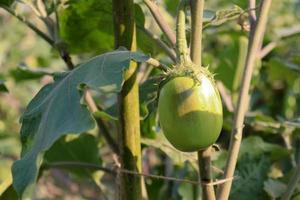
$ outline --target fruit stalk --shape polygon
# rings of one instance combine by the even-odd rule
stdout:
[[[260,14],[258,18],[254,30],[250,32],[254,34],[249,35],[249,43],[247,56],[245,64],[244,72],[242,77],[241,90],[239,94],[238,101],[235,112],[235,116],[233,122],[233,126],[231,136],[229,151],[229,156],[227,160],[224,176],[224,180],[233,177],[237,161],[242,138],[242,133],[245,113],[246,113],[249,100],[249,91],[251,79],[257,54],[260,49],[260,45],[263,37],[268,15],[272,0],[263,0],[260,7]],[[228,199],[232,183],[232,181],[228,181],[221,185],[218,192],[218,200],[226,200]]]
[[[119,96],[119,105],[120,115],[119,119],[120,125],[119,144],[120,154],[121,168],[139,173],[141,172],[141,155],[140,132],[139,100],[138,87],[138,83],[136,78],[137,72],[137,65],[135,62],[131,62],[129,68],[124,73],[125,81],[121,92]],[[133,0],[113,0],[113,13],[114,21],[115,43],[115,48],[123,46],[132,51],[136,51],[136,28],[134,18],[134,4]],[[141,181],[141,177],[120,173],[119,194],[119,198],[122,199],[138,200],[142,199]]]

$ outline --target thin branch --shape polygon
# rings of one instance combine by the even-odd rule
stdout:
[[[172,60],[174,62],[176,62],[176,54],[173,49],[170,49],[163,41],[159,39],[159,37],[155,35],[148,30],[144,28],[142,28],[138,26],[136,27],[142,31],[158,45]]]
[[[155,20],[160,28],[166,36],[167,38],[174,48],[175,48],[176,42],[176,36],[174,32],[170,27],[166,21],[165,20],[161,13],[159,8],[155,3],[153,0],[144,0],[144,2],[152,14]]]
[[[287,189],[283,195],[281,199],[282,200],[290,200],[293,193],[297,185],[300,180],[300,164],[298,164],[297,169],[296,167],[295,171],[291,177],[287,186]]]
[[[2,8],[18,19],[18,20],[26,25],[33,31],[42,38],[48,43],[52,46],[54,46],[54,41],[46,34],[37,28],[35,25],[28,21],[22,16],[16,13],[15,11],[8,7],[4,5],[1,5]]]
[[[269,11],[272,0],[263,0],[260,9],[260,14],[256,25],[254,31],[252,31],[253,35],[248,37],[250,37],[247,56],[244,69],[241,86],[241,90],[239,96],[234,118],[229,150],[229,156],[227,161],[225,170],[224,179],[231,177],[234,175],[236,165],[241,142],[242,138],[242,132],[243,128],[244,118],[249,100],[249,91],[251,79],[257,54],[260,48],[260,43],[263,37]],[[226,200],[228,199],[232,183],[230,180],[219,187],[218,198],[220,200]]]
[[[155,66],[153,67],[157,67],[164,71],[168,71],[169,68],[165,65],[157,60],[153,58],[149,58],[146,62],[146,63]]]
[[[202,62],[201,63],[202,43],[202,34],[203,16],[204,4],[204,0],[192,0],[190,1],[191,13],[191,36],[190,53],[192,61],[196,64],[201,66]]]
[[[292,30],[285,33],[279,35],[279,39],[272,41],[264,47],[261,50],[258,54],[258,58],[261,59],[263,58],[270,53],[273,49],[277,47],[281,40],[283,40],[287,38],[295,36],[300,34],[300,26],[296,26],[295,28],[292,28]]]
[[[224,104],[229,112],[233,112],[234,110],[234,108],[231,95],[230,91],[227,89],[221,81],[216,81],[216,85],[220,94],[222,98],[222,100]]]

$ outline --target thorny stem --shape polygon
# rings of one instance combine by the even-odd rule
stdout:
[[[242,138],[242,132],[243,128],[244,118],[249,100],[249,93],[250,84],[255,62],[256,57],[260,47],[261,42],[263,37],[269,11],[272,0],[265,0],[261,2],[260,10],[260,14],[257,21],[254,31],[251,31],[253,35],[248,38],[250,38],[249,42],[248,51],[243,74],[241,86],[241,92],[240,90],[237,106],[235,110],[235,117],[234,117],[232,133],[230,143],[229,152],[229,156],[226,165],[224,177],[225,179],[233,176],[234,174],[241,142]],[[228,199],[232,183],[232,181],[228,181],[220,186],[218,193],[218,200],[226,200]]]
[[[144,0],[144,2],[152,14],[155,20],[160,28],[166,36],[169,41],[173,47],[175,47],[176,41],[176,36],[173,31],[165,20],[160,11],[158,6],[157,6],[153,0]]]

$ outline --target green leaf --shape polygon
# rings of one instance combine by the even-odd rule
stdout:
[[[153,108],[154,101],[158,98],[159,82],[160,82],[162,78],[160,77],[152,77],[147,80],[139,87],[140,101],[140,115],[142,119],[145,119],[148,115],[149,113],[148,106],[152,106],[150,105],[151,103]]]
[[[5,81],[0,79],[0,93],[3,92],[8,92],[8,90],[5,84]]]
[[[10,6],[15,0],[0,0],[0,7],[2,5],[6,6]]]
[[[85,84],[91,88],[100,90],[102,92],[119,92],[124,82],[123,76],[123,72],[129,65],[131,59],[140,62],[146,61],[149,58],[143,54],[126,51],[117,50],[93,58],[70,72],[61,73],[54,76],[54,82],[43,87],[40,91],[30,103],[27,108],[21,119],[22,126],[21,129],[22,153],[21,159],[15,162],[12,169],[13,175],[13,185],[20,197],[27,191],[30,193],[30,185],[33,185],[37,177],[37,174],[42,161],[43,153],[51,147],[54,142],[62,136],[69,133],[78,134],[91,129],[96,125],[86,106],[80,103],[83,94],[82,89]]]
[[[268,174],[270,166],[270,161],[266,157],[262,157],[255,159],[250,156],[246,154],[241,158],[238,162],[237,168],[234,175],[238,177],[233,182],[233,186],[230,195],[230,200],[252,200],[254,196],[256,200],[261,200],[265,199],[263,195],[264,193],[263,186]]]
[[[266,153],[270,154],[270,159],[273,160],[278,160],[283,158],[289,156],[290,152],[290,151],[283,147],[277,144],[275,144],[264,142],[262,138],[257,136],[250,136],[252,137],[245,138],[242,142],[241,148],[240,151],[239,156],[242,157],[247,154],[255,158],[261,157],[262,155]]]
[[[264,189],[272,199],[275,199],[281,197],[284,192],[285,192],[287,187],[286,184],[283,183],[277,180],[272,179],[268,179],[268,180],[264,182]]]
[[[267,66],[268,74],[268,78],[270,82],[277,80],[284,80],[291,85],[294,83],[295,79],[299,77],[300,69],[300,67],[296,64],[292,63],[282,59],[277,58],[273,58],[268,61]]]
[[[236,5],[233,8],[229,9],[220,10],[216,11],[215,16],[209,21],[205,23],[204,22],[203,28],[205,28],[209,26],[218,26],[228,21],[236,19],[244,12],[243,9]]]
[[[114,37],[112,15],[112,4],[111,0],[87,0],[83,1],[68,1],[68,7],[64,9],[59,12],[60,20],[60,24],[61,36],[64,41],[66,41],[69,46],[70,51],[73,53],[92,52],[101,53],[110,50],[114,48]]]
[[[158,92],[157,94],[158,89],[159,85],[158,87],[161,77],[151,77],[142,84],[140,85],[139,90],[140,113],[140,115],[141,120],[143,120],[147,117],[149,113],[149,108],[147,107],[153,107],[154,102],[157,98]],[[115,103],[114,104],[107,108],[103,111],[94,113],[99,117],[103,117],[107,119],[114,120],[118,120],[118,105],[119,104]]]
[[[13,187],[13,185],[10,185],[0,196],[0,200],[19,200],[19,199],[16,192]]]
[[[72,136],[74,135],[69,135],[60,139],[54,143],[54,145],[45,153],[44,160],[45,163],[50,165],[56,162],[64,162],[68,161],[77,162],[82,162],[100,165],[101,161],[99,157],[98,149],[97,138],[90,134],[84,134],[77,137]],[[81,176],[88,175],[86,176],[91,176],[91,172],[94,170],[84,169],[71,169],[67,171],[70,171]]]
[[[44,69],[31,69],[24,65],[22,65],[17,68],[10,71],[10,74],[14,79],[17,82],[25,81],[30,80],[38,79],[46,75],[52,75],[52,73]]]

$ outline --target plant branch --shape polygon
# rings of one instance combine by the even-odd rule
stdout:
[[[192,0],[190,1],[191,13],[191,36],[190,53],[192,61],[196,64],[201,66],[202,62],[201,63],[202,43],[202,34],[203,16],[204,4],[204,0]]]
[[[231,136],[229,151],[229,156],[226,165],[224,176],[225,180],[227,178],[233,177],[238,157],[238,155],[242,138],[242,133],[245,114],[247,110],[249,99],[249,92],[250,84],[256,57],[257,59],[257,53],[260,49],[260,45],[263,37],[269,11],[272,0],[265,0],[261,2],[260,10],[260,14],[257,21],[255,28],[252,32],[253,35],[248,37],[250,38],[249,42],[248,51],[243,74],[241,86],[241,91],[240,91],[236,109],[235,110],[235,114]],[[220,186],[218,193],[218,200],[226,200],[228,199],[232,183],[232,181],[228,181]]]
[[[298,164],[298,165],[295,170],[295,171],[291,177],[288,183],[287,188],[287,189],[281,198],[281,200],[290,200],[293,193],[297,185],[300,180],[300,164]]]
[[[55,43],[50,37],[35,26],[35,25],[28,21],[22,16],[16,13],[15,11],[8,7],[4,5],[1,5],[2,8],[15,17],[21,22],[28,26],[29,28],[42,38],[48,43],[52,46],[54,46],[54,42]]]
[[[165,65],[157,60],[153,58],[149,58],[146,62],[148,64],[161,69],[162,70],[166,72],[166,70],[167,72],[169,68]]]
[[[158,38],[159,37],[155,35],[148,30],[139,26],[136,27],[142,31],[158,45],[171,59],[174,62],[176,62],[176,54],[173,49],[170,49],[163,41]]]
[[[161,13],[159,8],[155,3],[153,0],[144,0],[144,2],[150,11],[158,25],[163,32],[166,36],[169,41],[173,47],[174,48],[175,48],[176,42],[176,36],[175,34],[168,24],[165,20]]]

